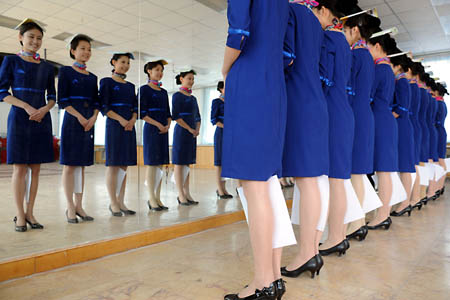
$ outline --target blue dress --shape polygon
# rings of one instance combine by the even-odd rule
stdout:
[[[438,113],[436,119],[436,126],[438,134],[438,154],[439,158],[444,159],[446,158],[447,135],[444,125],[445,123],[445,119],[447,115],[447,108],[445,103],[443,100],[439,100],[441,101],[438,101]]]
[[[369,51],[363,47],[352,51],[353,56],[352,65],[352,72],[349,85],[349,101],[352,107],[355,120],[355,130],[352,155],[352,174],[373,174],[375,123],[373,113],[370,105],[371,91],[375,76],[375,69],[372,57]]]
[[[420,161],[423,162],[428,162],[429,156],[429,147],[430,135],[427,121],[427,117],[429,104],[428,91],[424,88],[420,88],[420,102],[419,121],[421,125],[422,133]]]
[[[105,144],[106,166],[132,166],[137,164],[137,157],[136,134],[135,128],[131,131],[125,131],[124,127],[117,121],[108,117],[106,121]],[[110,111],[117,113],[125,119],[130,120],[135,112],[137,114],[138,107],[137,98],[135,92],[135,85],[129,82],[123,83],[118,82],[108,76],[100,81],[100,97],[102,105],[102,113],[105,115]]]
[[[430,151],[429,158],[433,160],[435,162],[439,161],[438,150],[438,139],[436,125],[436,115],[438,107],[438,104],[436,99],[429,93],[430,105],[429,118],[428,125],[430,133]]]
[[[70,65],[59,69],[58,86],[58,104],[59,108],[64,109],[70,105],[87,119],[91,118],[94,114],[94,110],[100,110],[100,104],[98,94],[97,76],[91,73],[87,74],[83,74],[75,70]],[[86,132],[77,119],[77,118],[65,111],[61,132],[60,151],[60,162],[62,165],[75,166],[89,166],[94,164],[94,126],[90,131]]]
[[[347,87],[350,77],[352,62],[352,54],[347,40],[342,32],[330,31],[326,30],[320,61],[320,71],[323,82],[324,92],[328,106],[329,128],[329,178],[350,179],[352,170],[352,156],[354,139],[355,121],[352,109],[348,100]]]
[[[222,157],[223,135],[223,129],[217,126],[215,131],[214,140],[214,166],[222,166]],[[212,104],[211,113],[211,121],[213,125],[216,125],[218,121],[224,124],[224,109],[225,105],[224,101],[219,98],[213,100]]]
[[[35,121],[30,121],[29,116],[24,109],[15,106],[11,106],[7,123],[7,164],[34,164],[49,163],[54,161],[53,143],[52,122],[50,113],[46,114],[40,123]],[[11,55],[4,58],[0,70],[0,101],[10,95],[9,90],[11,87],[13,96],[27,103],[36,109],[43,107],[51,100],[56,101],[55,80],[54,67],[45,61],[42,61],[38,64],[26,61],[16,55]]]
[[[196,158],[197,140],[190,132],[179,125],[176,124],[173,137],[172,156],[172,163],[176,165],[188,165],[196,163]],[[197,99],[193,96],[187,96],[180,92],[178,92],[172,95],[172,116],[173,120],[183,119],[192,129],[196,129],[196,123],[201,121]]]
[[[290,19],[285,42],[285,52],[292,52],[297,56],[292,66],[289,67],[286,75],[287,99],[287,122],[283,160],[283,177],[315,177],[329,174],[329,132],[327,102],[324,95],[320,79],[319,66],[321,49],[324,37],[324,33],[319,21],[307,6],[296,4],[290,4]]]
[[[399,172],[404,172],[415,173],[416,156],[415,151],[414,129],[410,119],[411,103],[411,88],[408,79],[404,78],[396,79],[395,89],[395,93],[393,111],[399,115],[397,119],[398,131],[398,156]]]
[[[420,161],[420,152],[422,140],[422,133],[421,126],[419,121],[420,103],[420,89],[416,83],[412,83],[410,86],[411,90],[411,101],[410,118],[413,126],[414,134],[414,139],[415,161],[415,165],[419,165]]]
[[[398,172],[398,129],[397,122],[394,116],[393,116],[391,107],[393,102],[395,86],[395,77],[391,67],[389,64],[379,64],[375,66],[375,79],[372,91],[373,99],[372,105],[375,121],[375,136],[374,171],[383,172]]]
[[[286,122],[286,89],[283,73],[283,42],[288,21],[288,0],[228,0],[228,18],[229,26],[227,42],[227,46],[236,49],[242,50],[239,57],[234,63],[226,79],[226,86],[225,119],[226,127],[223,134],[222,176],[246,180],[266,181],[272,176],[276,174],[280,175]]]
[[[160,130],[155,126],[145,122],[143,133],[143,148],[144,164],[154,166],[169,164],[169,144],[168,133],[160,134]],[[147,116],[161,123],[163,126],[167,126],[169,117],[171,119],[168,94],[166,90],[161,88],[160,92],[147,84],[142,86],[139,93],[141,106],[141,119]]]

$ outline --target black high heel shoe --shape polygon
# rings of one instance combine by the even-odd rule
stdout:
[[[423,205],[424,204],[420,201],[418,202],[412,206],[412,210],[416,208],[420,211]]]
[[[429,198],[426,197],[420,200],[421,201],[419,202],[424,203],[422,204],[426,206],[428,201],[429,201]]]
[[[198,201],[190,200],[192,199],[187,199],[187,202],[191,205],[197,205],[200,203]]]
[[[122,217],[123,215],[122,211],[116,212],[112,211],[111,205],[110,207],[109,205],[109,209],[112,215],[112,216],[117,217]]]
[[[330,248],[322,250],[319,250],[319,254],[323,256],[327,256],[333,253],[338,253],[338,256],[345,255],[346,252],[349,247],[350,246],[346,244],[346,240],[343,240],[343,241],[336,245]],[[348,243],[348,240],[347,241]]]
[[[27,230],[27,226],[26,224],[22,226],[18,226],[17,223],[17,217],[14,217],[13,221],[15,224],[15,231],[20,232],[26,232]]]
[[[178,196],[177,198],[178,204],[184,206],[190,206],[191,204],[190,205],[189,200],[186,202],[181,202]]]
[[[129,209],[125,210],[120,209],[121,212],[125,215],[135,215],[136,213],[137,212]]]
[[[285,268],[287,267],[282,267],[281,270],[281,274],[286,277],[295,278],[299,276],[304,272],[309,271],[311,274],[311,278],[314,278],[316,272],[320,269],[317,261],[316,256],[314,256],[304,264],[298,268],[290,271]]]
[[[77,212],[76,211],[76,216],[77,216],[82,219],[82,220],[86,222],[90,222],[94,221],[94,218],[90,216],[86,215],[87,216],[83,216]]]
[[[277,280],[272,284],[274,284],[277,290],[277,300],[281,300],[286,291],[285,281],[281,278]]]
[[[350,247],[350,243],[348,239],[346,239],[348,238],[344,239],[344,244],[346,252]]]
[[[155,207],[152,207],[149,201],[148,200],[147,202],[150,212],[151,210],[156,211],[161,211],[164,209],[159,206]]]
[[[319,254],[318,253],[315,257],[318,265],[318,270],[317,268],[316,274],[319,275],[320,271],[324,264],[324,261],[321,255]]]
[[[26,224],[27,223],[30,225],[31,229],[44,229],[44,226],[38,223],[30,223],[32,222],[27,219],[24,220],[26,220]]]
[[[68,210],[66,210],[65,215],[66,213],[67,222],[72,224],[76,224],[79,223],[77,217],[76,217],[72,219],[68,217]]]
[[[163,205],[158,204],[159,207],[163,210],[169,210],[169,208]]]
[[[406,213],[408,213],[408,216],[411,216],[412,208],[412,207],[410,204],[409,206],[405,208],[399,212],[393,211],[390,213],[390,216],[398,217],[402,216]]]
[[[240,298],[238,294],[230,294],[225,296],[223,300],[273,300],[282,299],[278,297],[278,291],[276,286],[275,286],[273,282],[270,286],[271,287],[266,287],[261,290],[255,290],[255,293],[244,298]]]
[[[229,194],[226,194],[220,195],[218,190],[216,190],[216,194],[219,199],[229,199],[233,198],[233,196]]]
[[[376,225],[372,226],[367,225],[367,228],[370,230],[374,230],[384,228],[386,230],[388,230],[390,227],[392,223],[392,221],[390,217],[389,216],[386,220]]]
[[[366,226],[363,226],[354,232],[346,236],[347,239],[351,239],[353,238],[359,241],[364,241],[368,233],[368,228],[367,230]]]

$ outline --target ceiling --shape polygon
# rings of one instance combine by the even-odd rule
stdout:
[[[52,38],[63,33],[75,34],[80,33],[87,34],[98,41],[112,46],[94,49],[87,68],[101,78],[110,75],[111,68],[109,61],[113,52],[118,51],[134,52],[141,55],[132,64],[128,79],[138,85],[146,81],[142,68],[148,59],[164,58],[169,61],[163,81],[165,87],[169,90],[175,89],[174,76],[178,71],[193,68],[200,74],[196,77],[197,86],[212,86],[221,78],[220,71],[222,62],[227,29],[226,10],[226,0],[45,0],[0,0],[0,15],[20,20],[30,17],[44,23],[46,30],[43,47],[46,49],[47,59],[66,65],[73,63],[68,54],[68,41],[63,41]],[[405,51],[411,51],[417,55],[450,51],[450,41],[447,34],[450,34],[450,0],[360,0],[359,5],[363,8],[377,7],[384,29],[394,26],[398,27],[399,33],[396,37],[400,48]],[[17,31],[9,28],[0,27],[0,52],[18,52]]]

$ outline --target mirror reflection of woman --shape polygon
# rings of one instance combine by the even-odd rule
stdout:
[[[145,122],[143,134],[144,148],[144,164],[148,166],[147,171],[147,180],[149,195],[148,206],[150,210],[160,211],[169,209],[162,203],[160,196],[162,179],[155,183],[157,176],[157,172],[162,169],[162,165],[169,165],[169,144],[168,133],[172,120],[170,112],[168,93],[162,86],[161,80],[164,73],[164,67],[167,63],[164,59],[147,63],[144,67],[144,71],[148,77],[148,83],[140,88],[139,97],[141,105],[141,117]]]
[[[135,58],[131,53],[116,53],[111,59],[110,64],[114,67],[112,76],[104,78],[100,81],[100,91],[99,93],[102,105],[102,113],[107,116],[105,138],[105,151],[107,171],[106,176],[107,189],[111,202],[109,209],[112,215],[116,217],[121,217],[124,215],[134,215],[136,212],[127,208],[124,200],[127,176],[126,173],[128,166],[133,166],[137,165],[137,159],[136,136],[135,125],[137,117],[138,105],[134,84],[126,81],[126,74],[130,67],[130,60]],[[122,179],[120,173],[125,174],[122,181],[117,179]]]
[[[216,168],[216,183],[218,188],[216,192],[218,198],[223,199],[229,199],[234,197],[228,193],[226,189],[226,181],[223,180],[221,175],[222,169],[222,146],[224,123],[224,106],[225,108],[224,82],[220,81],[217,86],[217,90],[222,94],[218,98],[213,100],[212,104],[211,113],[211,120],[212,124],[216,126],[216,129],[214,137],[214,164]]]
[[[17,209],[17,215],[14,219],[15,230],[19,232],[27,232],[27,223],[34,229],[44,229],[43,225],[39,224],[34,215],[34,209],[39,181],[40,167],[42,163],[49,163],[54,161],[52,123],[49,111],[55,105],[56,99],[54,67],[48,63],[40,59],[38,52],[41,47],[44,33],[43,27],[31,19],[27,19],[18,26],[19,32],[18,38],[21,45],[21,50],[18,55],[5,56],[0,71],[0,101],[11,104],[8,120],[7,133],[7,163],[13,165],[12,185],[14,197]],[[31,181],[29,191],[27,191],[26,176],[31,170]],[[24,197],[27,201],[24,208]],[[8,92],[11,87],[12,95]]]
[[[196,205],[199,203],[193,199],[190,193],[190,172],[185,176],[186,168],[196,163],[197,138],[200,132],[201,118],[198,105],[197,100],[192,94],[192,88],[194,84],[194,77],[197,73],[193,70],[188,71],[182,72],[176,76],[176,83],[181,86],[178,92],[174,93],[172,99],[172,117],[176,122],[173,138],[172,157],[172,161],[174,168],[175,179],[178,192],[178,204],[184,206]]]
[[[66,213],[68,223],[78,223],[78,217],[85,221],[94,221],[92,217],[87,215],[83,208],[82,203],[84,189],[85,175],[85,167],[93,165],[94,149],[94,126],[99,112],[100,106],[98,95],[97,76],[87,71],[86,63],[88,62],[91,56],[91,40],[88,36],[79,34],[70,41],[70,57],[75,60],[72,66],[66,66],[61,68],[59,72],[58,85],[58,106],[66,111],[63,122],[61,132],[61,137],[60,162],[63,166],[63,172],[62,179],[68,207]],[[77,168],[81,168],[81,192],[75,192],[75,186],[76,176],[75,172]]]

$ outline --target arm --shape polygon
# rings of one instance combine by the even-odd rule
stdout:
[[[238,59],[238,58],[245,44],[246,39],[250,36],[250,11],[252,0],[229,0],[227,14],[229,26],[228,32],[228,36],[225,50],[224,61],[222,69],[222,73],[225,80],[234,62]]]
[[[194,134],[195,130],[190,127],[182,118],[174,120],[177,122],[178,126],[179,125],[190,132],[190,133]]]
[[[55,76],[54,74],[53,67],[49,66],[50,69],[49,69],[47,81],[47,88],[46,86],[47,94],[47,104],[44,106],[38,109],[36,113],[30,116],[30,120],[35,120],[33,121],[41,122],[42,120],[49,111],[55,106],[56,102]]]
[[[136,94],[135,91],[134,93],[135,89],[133,84],[133,112],[132,117],[128,122],[127,126],[125,128],[126,131],[132,131],[135,125],[136,121],[138,117],[138,99]]]
[[[94,126],[99,114],[101,106],[98,89],[97,81],[97,77],[95,75],[95,85],[92,86],[93,104],[94,111],[92,116],[88,119],[88,123],[84,130],[88,131],[91,130]]]
[[[296,29],[295,20],[295,16],[291,9],[289,13],[289,18],[288,25],[286,31],[283,50],[284,63],[284,67],[287,68],[293,65],[294,61],[296,57],[295,40],[295,27]]]
[[[142,119],[146,122],[156,127],[160,130],[160,133],[165,133],[165,126],[164,126],[159,122],[153,119],[147,115]]]

